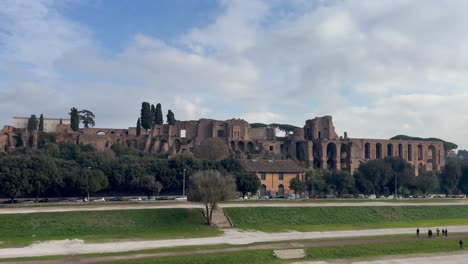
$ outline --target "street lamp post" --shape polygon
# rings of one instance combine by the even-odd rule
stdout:
[[[185,174],[186,170],[184,167],[183,172],[183,197],[185,197]]]
[[[394,172],[395,176],[395,195],[394,199],[397,199],[397,172]]]

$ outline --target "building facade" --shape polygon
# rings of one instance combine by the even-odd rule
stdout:
[[[52,118],[44,118],[44,132],[56,132],[56,128],[62,121],[62,124],[70,126],[70,119]],[[18,128],[27,128],[29,117],[14,117],[13,120],[13,127]],[[37,117],[38,124],[39,126],[39,117]]]
[[[303,181],[305,176],[305,169],[294,161],[292,160],[269,160],[245,159],[240,161],[241,166],[249,173],[255,173],[261,182],[259,193],[261,197],[266,196],[286,196],[295,192],[290,189],[290,182],[293,178],[297,178]]]

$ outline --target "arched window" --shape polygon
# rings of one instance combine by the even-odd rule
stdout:
[[[278,196],[284,196],[284,187],[281,183],[278,187]]]
[[[389,157],[393,157],[393,144],[388,144],[387,147],[387,156]]]
[[[410,144],[408,144],[408,153],[407,158],[408,156],[408,161],[412,161],[412,145]]]
[[[370,159],[370,145],[371,144],[367,143],[365,145],[365,159]]]
[[[262,184],[260,190],[260,195],[261,197],[266,196],[267,192],[266,191],[266,185]]]
[[[377,143],[376,146],[376,159],[381,159],[382,157],[382,147],[381,143]]]

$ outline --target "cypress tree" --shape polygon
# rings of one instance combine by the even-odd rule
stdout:
[[[40,115],[39,124],[39,131],[42,132],[44,131],[44,121],[43,114]]]
[[[38,126],[38,124],[37,117],[33,114],[28,120],[27,129],[29,132],[36,131]]]
[[[172,125],[174,125],[176,121],[174,114],[171,110],[168,110],[167,117],[167,124]]]
[[[164,124],[163,123],[163,119],[162,108],[160,103],[159,102],[156,106],[155,123],[155,124],[160,125]]]
[[[141,127],[143,127],[145,129],[150,129],[152,124],[153,116],[153,115],[151,111],[151,107],[149,103],[147,102],[143,102],[142,104],[140,121],[141,123]]]
[[[140,118],[138,118],[136,128],[136,135],[139,136],[141,135],[141,123]]]
[[[76,132],[79,128],[79,116],[78,109],[74,107],[72,107],[70,113],[70,126],[72,130]]]

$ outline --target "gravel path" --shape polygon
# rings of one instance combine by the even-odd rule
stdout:
[[[230,244],[234,245],[247,244],[258,242],[266,242],[328,238],[358,237],[367,236],[389,235],[398,234],[414,234],[414,228],[399,228],[395,229],[383,229],[361,230],[339,231],[313,232],[292,232],[270,233],[242,231],[235,229],[226,229],[222,236],[205,238],[176,239],[164,240],[136,241],[101,243],[85,243],[81,240],[71,240],[49,241],[41,243],[36,243],[24,248],[10,248],[0,249],[0,258],[11,258],[41,256],[54,255],[69,255],[95,253],[118,252],[134,251],[148,249],[183,246],[226,244]],[[459,232],[468,232],[468,226],[451,226],[439,228],[448,228],[450,233]],[[423,234],[426,228],[421,228]]]

